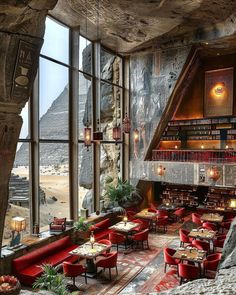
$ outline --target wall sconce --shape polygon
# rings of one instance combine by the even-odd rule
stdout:
[[[174,148],[177,149],[178,149],[178,146],[176,144]]]
[[[137,143],[139,140],[139,133],[138,129],[135,129],[133,133],[134,142]]]
[[[20,232],[24,231],[26,228],[26,219],[21,217],[13,217],[11,221],[10,227],[12,231],[12,239],[10,243],[10,247],[15,247],[20,245],[20,242],[21,236]]]
[[[227,145],[226,144],[225,149],[229,149],[229,146]]]
[[[204,145],[202,143],[201,148],[202,149],[204,149]]]
[[[220,173],[216,166],[214,166],[210,168],[208,174],[209,178],[213,180],[213,181],[217,181],[220,177]]]
[[[222,97],[224,95],[225,89],[225,84],[224,82],[220,82],[216,84],[214,88],[214,92],[217,97]]]
[[[157,168],[157,173],[159,176],[163,176],[165,173],[166,168],[161,165],[160,164]]]

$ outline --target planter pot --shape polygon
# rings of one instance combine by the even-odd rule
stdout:
[[[75,237],[76,241],[86,241],[88,240],[90,236],[90,232],[88,231],[75,231]]]

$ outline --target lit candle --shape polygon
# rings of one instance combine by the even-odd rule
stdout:
[[[93,243],[94,245],[95,241],[94,235],[92,230],[90,237],[91,248],[93,249]]]

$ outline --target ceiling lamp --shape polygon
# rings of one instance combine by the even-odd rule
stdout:
[[[158,165],[157,169],[157,173],[159,176],[163,176],[165,173],[166,168],[164,166],[160,165]]]
[[[220,173],[216,166],[214,166],[210,168],[209,171],[208,175],[210,179],[214,180],[212,181],[217,181],[220,177]]]

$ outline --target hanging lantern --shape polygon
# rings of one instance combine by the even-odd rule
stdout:
[[[138,129],[135,129],[133,135],[134,141],[136,144],[139,140],[139,133]]]
[[[131,122],[128,116],[127,112],[126,111],[125,117],[123,121],[123,129],[124,133],[130,133],[131,127]]]
[[[166,168],[161,165],[160,164],[157,168],[157,173],[159,176],[163,176],[165,173]]]
[[[214,166],[210,168],[208,174],[209,178],[213,180],[213,181],[217,181],[220,177],[220,173],[216,166]]]
[[[84,144],[87,148],[88,147],[91,145],[91,135],[92,131],[90,127],[85,127],[84,130]]]
[[[113,127],[113,138],[116,142],[117,141],[121,139],[121,130],[120,126],[115,126],[117,127]]]
[[[99,142],[103,140],[103,134],[100,130],[99,125],[99,118],[97,121],[97,131],[93,132],[93,141],[95,141]]]

